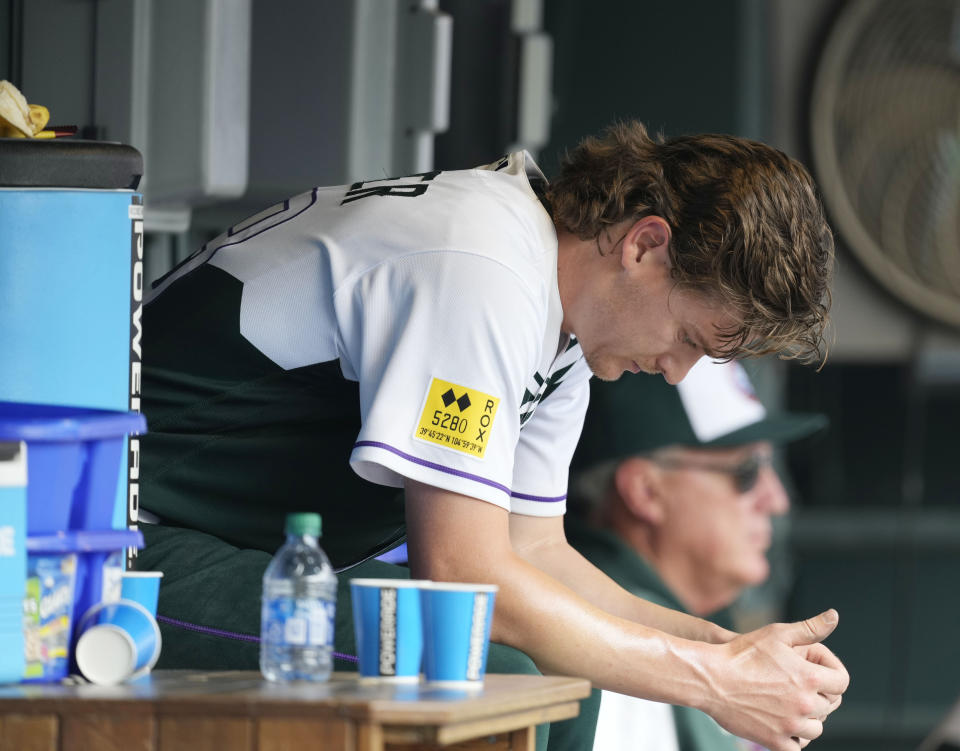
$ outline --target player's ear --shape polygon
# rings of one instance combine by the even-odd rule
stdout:
[[[632,224],[625,235],[622,247],[621,264],[629,270],[644,259],[669,266],[669,247],[672,234],[669,224],[660,216],[653,215],[640,218]]]
[[[654,462],[642,457],[634,456],[623,460],[617,467],[614,480],[617,491],[625,506],[636,519],[657,527],[663,520],[665,514],[660,485],[660,477],[658,469]]]

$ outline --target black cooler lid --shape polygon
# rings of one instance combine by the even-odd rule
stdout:
[[[139,151],[131,146],[119,143],[61,138],[52,139],[0,138],[0,188],[40,188],[137,189],[143,173],[143,159]]]

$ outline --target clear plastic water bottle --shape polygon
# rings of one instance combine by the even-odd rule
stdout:
[[[291,681],[295,680],[324,681],[329,678],[332,668],[332,660],[337,579],[327,556],[318,544],[321,528],[321,516],[315,513],[295,513],[287,515],[285,525],[286,541],[277,552],[265,571],[263,581],[260,656],[260,669],[265,678],[274,681]]]

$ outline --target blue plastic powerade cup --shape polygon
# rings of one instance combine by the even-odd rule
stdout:
[[[431,582],[421,590],[421,598],[424,640],[423,668],[426,682],[434,685],[461,688],[482,688],[486,666],[497,585]]]
[[[423,643],[420,591],[428,582],[417,580],[387,579],[354,579],[350,581],[354,624],[361,680],[365,681],[413,683],[419,681]]]
[[[116,602],[102,603],[90,609],[80,624],[80,634],[76,648],[76,662],[83,675],[94,684],[111,685],[130,680],[134,680],[147,674],[155,665],[161,650],[161,636],[157,622],[149,612],[138,602],[122,599]]]

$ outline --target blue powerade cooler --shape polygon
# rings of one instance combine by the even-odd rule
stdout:
[[[127,145],[67,139],[0,139],[0,646],[0,683],[28,678],[57,679],[66,672],[72,623],[103,591],[107,557],[122,561],[123,550],[141,546],[143,537],[127,528],[135,525],[138,506],[139,455],[136,434],[145,429],[139,411],[141,309],[143,294],[143,205],[136,191],[142,174],[142,155]],[[56,641],[42,642],[52,625],[60,628]]]
[[[0,139],[0,348],[0,401],[129,411],[139,409],[140,314],[143,292],[142,256],[143,246],[142,197],[135,192],[142,174],[142,157],[137,150],[123,144],[62,139]],[[120,473],[112,527],[126,527],[134,514],[128,513],[129,466],[124,460]]]

